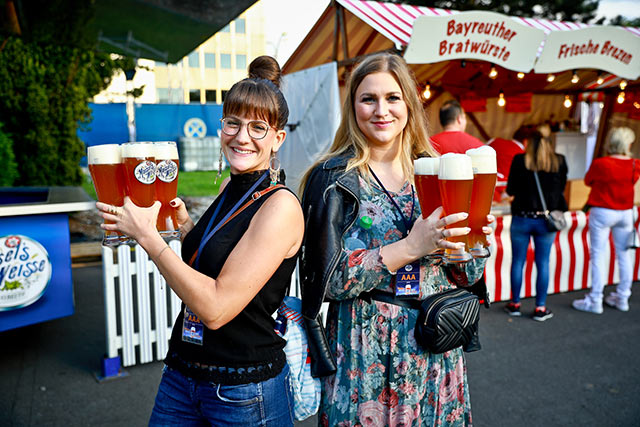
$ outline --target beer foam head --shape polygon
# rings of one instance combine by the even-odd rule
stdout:
[[[451,153],[447,153],[440,157],[439,176],[439,180],[473,180],[473,172],[471,158],[465,154]]]
[[[150,142],[132,142],[122,144],[122,157],[129,158],[153,158],[155,153],[154,145]]]
[[[117,144],[103,144],[101,145],[96,145],[88,147],[87,152],[87,156],[88,164],[115,164],[122,163],[121,150],[121,146]]]
[[[414,173],[417,175],[438,175],[439,169],[440,159],[437,157],[425,157],[414,160]]]
[[[483,174],[497,173],[496,152],[491,146],[483,146],[482,147],[471,149],[466,151],[466,154],[471,157],[473,172]]]
[[[169,159],[178,160],[178,151],[175,142],[169,141],[164,142],[154,142],[154,148],[155,156],[156,160],[165,160]]]

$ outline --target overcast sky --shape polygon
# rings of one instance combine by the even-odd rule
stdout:
[[[304,38],[328,5],[330,0],[261,0],[265,15],[265,25],[267,44],[267,53],[276,56],[282,66]],[[597,15],[612,18],[620,14],[628,18],[640,17],[640,0],[600,0]]]

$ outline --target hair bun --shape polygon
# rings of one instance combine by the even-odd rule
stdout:
[[[264,55],[256,58],[249,64],[248,74],[249,78],[265,79],[270,81],[280,89],[281,76],[282,76],[280,67],[277,61],[271,56]]]

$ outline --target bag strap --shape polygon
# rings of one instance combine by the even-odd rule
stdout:
[[[543,211],[548,212],[547,206],[545,200],[541,187],[537,171],[533,171],[539,196],[542,204]]]
[[[261,191],[257,191],[253,193],[250,199],[232,215],[218,228],[221,228],[229,222],[244,210],[249,207],[252,203],[256,201],[263,196],[270,192],[282,188],[286,187],[282,184],[278,184],[274,186],[270,186],[266,188]],[[198,254],[198,250],[196,250],[188,262],[191,267]]]

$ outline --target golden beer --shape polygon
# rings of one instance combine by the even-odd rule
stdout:
[[[156,173],[155,152],[153,143],[149,142],[131,142],[122,144],[122,154],[125,171],[125,176],[128,194],[134,204],[141,207],[150,207],[156,200],[155,184],[156,178]]]
[[[414,160],[414,165],[415,183],[423,218],[428,217],[436,209],[442,205],[438,176],[440,159],[436,157],[432,158],[425,157]],[[440,258],[445,250],[440,248],[426,256],[432,258]]]
[[[87,154],[88,166],[96,192],[97,198],[101,202],[117,206],[123,206],[126,187],[120,145],[116,144],[105,144],[88,147]],[[120,233],[113,231],[104,231],[103,245],[108,246],[117,245],[126,240]],[[108,224],[114,222],[108,221],[104,222]]]
[[[156,176],[155,187],[157,199],[162,203],[159,213],[157,223],[157,228],[161,235],[168,238],[179,237],[180,233],[178,227],[176,215],[176,211],[169,204],[170,201],[177,197],[177,190],[179,167],[179,162],[178,151],[175,142],[171,141],[154,143],[156,167]]]
[[[445,216],[456,213],[469,212],[473,183],[473,172],[470,157],[464,154],[451,153],[447,153],[440,158],[439,178],[440,192],[442,199],[444,214]],[[461,236],[451,237],[447,240],[454,242],[462,242],[466,246],[458,250],[446,249],[444,257],[445,261],[451,263],[466,262],[472,258],[465,248],[468,247],[467,236]],[[468,217],[467,219],[448,225],[447,229],[451,228],[468,227]]]
[[[468,242],[470,253],[475,257],[487,257],[491,254],[488,249],[488,243],[485,235],[482,231],[482,227],[488,225],[487,216],[490,212],[496,182],[497,170],[496,154],[494,149],[488,146],[484,146],[479,148],[469,150],[465,153],[471,157],[474,177],[469,216],[469,226],[471,230],[468,236]]]

